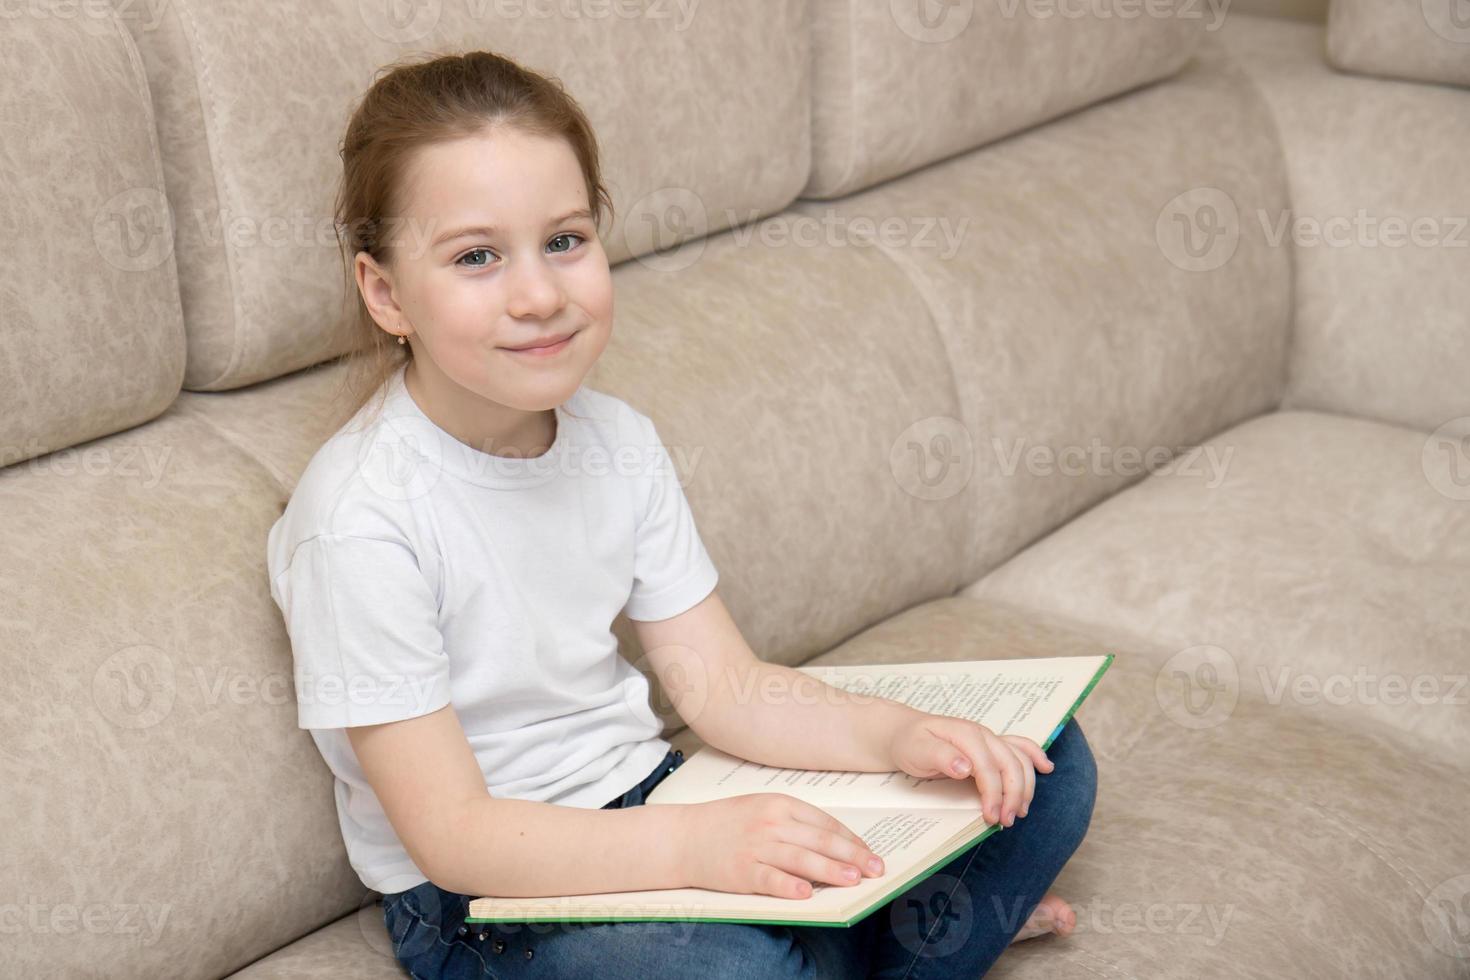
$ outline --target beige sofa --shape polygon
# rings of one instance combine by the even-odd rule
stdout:
[[[1089,835],[1056,885],[1080,913],[1077,934],[1014,946],[990,974],[1004,978],[1470,977],[1470,691],[1470,232],[1470,93],[1463,88],[1470,44],[1414,28],[1419,0],[1341,3],[1326,25],[1152,4],[1153,16],[1100,16],[1142,5],[950,4],[817,0],[690,4],[387,3],[380,0],[13,6],[0,33],[0,323],[0,510],[6,519],[0,605],[7,698],[0,719],[4,844],[0,974],[21,977],[398,977],[379,908],[346,862],[327,769],[296,719],[289,642],[265,580],[265,537],[310,455],[337,423],[342,283],[331,218],[339,136],[350,106],[380,64],[434,50],[492,48],[562,77],[599,130],[618,216],[606,239],[618,295],[615,336],[588,383],[651,414],[672,449],[731,611],[761,657],[788,664],[1117,653],[1111,671],[1078,716],[1100,763],[1100,790]],[[697,745],[659,696],[676,748]],[[614,627],[635,663],[642,655],[621,617]]]

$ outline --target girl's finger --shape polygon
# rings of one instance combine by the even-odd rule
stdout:
[[[1035,770],[1028,755],[1021,753],[1023,763],[1022,767],[1025,779],[1025,788],[1023,800],[1019,813],[1023,818],[1029,811],[1029,806],[1034,794],[1035,782]]]
[[[814,826],[835,832],[847,839],[866,852],[869,847],[862,838],[831,814],[814,805],[793,797],[793,818]]]
[[[1007,811],[1014,816],[1019,810],[1024,787],[1023,765],[1021,761],[1019,751],[1002,738],[991,733],[987,737],[1001,775],[1003,794],[999,819],[1004,824]]]
[[[987,729],[977,725],[968,725],[945,731],[945,737],[971,762],[975,781],[981,796],[983,817],[989,824],[998,822],[1002,806],[1003,791],[1001,775],[986,739]]]
[[[1039,772],[1048,773],[1054,768],[1054,764],[1048,759],[1044,751],[1035,741],[1023,736],[1009,735],[1003,737],[1024,751]]]

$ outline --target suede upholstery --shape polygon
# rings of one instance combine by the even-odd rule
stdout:
[[[1470,207],[1451,164],[1470,155],[1470,91],[1343,72],[1328,65],[1324,25],[1232,14],[1219,25],[1163,18],[1042,20],[1025,1],[976,0],[951,38],[901,4],[771,0],[754,19],[741,4],[612,5],[635,16],[574,17],[545,5],[179,0],[9,17],[0,36],[0,242],[9,274],[0,289],[0,511],[7,519],[0,585],[0,640],[9,695],[0,714],[6,976],[399,978],[378,907],[346,861],[326,766],[296,721],[290,644],[265,578],[265,537],[330,425],[343,362],[341,272],[328,218],[346,113],[381,64],[432,49],[488,47],[560,76],[599,132],[618,218],[607,238],[617,296],[616,330],[587,383],[650,414],[672,453],[734,619],[762,659],[791,665],[1116,653],[1109,675],[1078,714],[1100,763],[1093,827],[1054,888],[1078,909],[1078,933],[1014,946],[988,975],[1013,980],[1234,976],[1453,978],[1470,975],[1467,674],[1470,669],[1470,300],[1465,251],[1322,250],[1273,238],[1258,213],[1463,215]],[[699,736],[666,709],[666,735],[688,754]],[[646,668],[627,620],[612,624],[628,659]]]

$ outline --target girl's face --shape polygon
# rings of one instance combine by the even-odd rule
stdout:
[[[501,427],[514,427],[514,412],[494,411],[496,405],[523,412],[542,412],[564,402],[576,390],[609,341],[614,301],[608,262],[590,214],[583,174],[568,142],[498,126],[471,137],[423,148],[415,154],[405,178],[390,267],[381,267],[363,252],[357,256],[357,279],[373,318],[388,332],[409,335],[418,381],[450,415],[497,415]],[[511,348],[546,344],[569,335],[570,339],[551,349],[518,351]]]

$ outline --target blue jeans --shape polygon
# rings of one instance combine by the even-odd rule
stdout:
[[[977,979],[1000,957],[1083,839],[1090,822],[1097,781],[1094,758],[1076,719],[1070,720],[1047,752],[1056,769],[1038,774],[1029,814],[970,848],[851,927],[769,925],[696,922],[532,923],[465,923],[471,896],[444,891],[431,882],[383,897],[384,917],[396,958],[414,980],[463,980],[467,978],[680,978],[698,976],[713,980],[846,980],[869,977],[885,980]],[[640,805],[659,782],[683,762],[682,753],[671,751],[652,773],[605,809]]]

